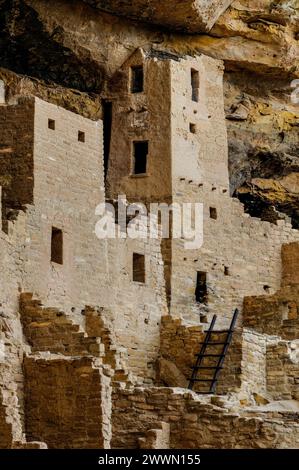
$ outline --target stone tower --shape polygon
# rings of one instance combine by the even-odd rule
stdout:
[[[228,149],[223,97],[223,66],[221,62],[205,56],[180,58],[174,55],[153,51],[138,49],[112,78],[104,105],[105,162],[107,175],[106,182],[107,194],[111,199],[125,193],[128,200],[147,204],[154,202],[172,204],[203,203],[203,244],[193,249],[186,249],[185,239],[163,239],[162,246],[165,278],[169,305],[171,314],[196,322],[209,320],[213,313],[220,314],[219,323],[226,327],[235,307],[242,308],[244,295],[263,295],[266,287],[270,293],[279,288],[281,263],[280,256],[281,244],[290,240],[291,228],[286,222],[286,229],[282,231],[275,225],[245,215],[242,203],[229,195]]]

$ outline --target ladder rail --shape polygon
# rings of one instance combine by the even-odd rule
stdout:
[[[204,342],[202,344],[200,352],[198,356],[195,364],[195,368],[193,369],[191,377],[189,383],[188,389],[192,391],[195,382],[194,379],[196,379],[198,370],[197,367],[199,367],[201,364],[210,338],[215,324],[217,319],[217,315],[214,315],[213,317],[205,338]]]

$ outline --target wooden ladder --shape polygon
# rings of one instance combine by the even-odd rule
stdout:
[[[213,316],[209,329],[205,331],[206,335],[204,341],[200,343],[201,345],[200,353],[195,355],[197,358],[195,364],[192,368],[192,374],[189,380],[189,389],[192,390],[195,383],[209,383],[210,385],[208,391],[196,391],[200,394],[214,394],[216,390],[216,387],[220,372],[223,368],[225,357],[232,339],[233,332],[235,331],[235,326],[239,312],[237,308],[234,312],[232,320],[230,325],[229,330],[213,330],[217,319],[217,315]],[[208,379],[204,378],[198,378],[198,376],[202,370],[213,370],[213,377]],[[212,345],[219,346],[223,346],[221,353],[207,353],[207,348]],[[214,333],[219,334],[226,334],[226,339],[220,342],[212,342],[212,336]],[[202,363],[205,358],[213,358],[217,359],[217,363],[212,366],[203,366]]]

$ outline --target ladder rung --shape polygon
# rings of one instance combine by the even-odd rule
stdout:
[[[208,332],[211,333],[223,334],[227,333],[228,334],[233,332],[236,330],[231,330],[232,329],[228,330],[206,330],[203,332],[208,333]]]
[[[192,382],[215,382],[217,381],[213,378],[214,379],[202,379],[188,378],[188,380],[190,380]]]
[[[200,357],[225,357],[225,354],[208,354],[202,353],[199,353],[195,354],[195,356]]]
[[[227,342],[200,342],[199,344],[214,345],[225,345],[230,344],[230,343],[226,341]]]
[[[193,370],[208,369],[216,370],[223,369],[223,367],[222,366],[218,366],[214,365],[216,366],[193,366],[192,368]]]

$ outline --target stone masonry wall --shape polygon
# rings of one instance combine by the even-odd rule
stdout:
[[[181,182],[180,199],[204,203],[203,234],[203,244],[201,248],[196,250],[184,250],[184,241],[176,241],[173,255],[172,284],[173,297],[172,304],[172,314],[197,322],[200,314],[207,315],[210,321],[212,314],[218,314],[220,327],[228,328],[234,308],[238,308],[242,311],[244,297],[251,295],[262,295],[269,296],[279,289],[281,280],[281,248],[283,244],[299,240],[299,232],[292,229],[290,224],[280,221],[276,225],[253,218],[244,213],[242,205],[235,199],[231,198],[218,187],[213,190],[213,185],[204,184],[200,189],[196,183]],[[195,302],[195,292],[197,271],[207,272],[207,281],[208,299],[206,305]],[[210,207],[217,209],[217,220],[210,218]],[[218,240],[221,235],[221,244]]]
[[[175,449],[226,448],[230,449],[245,448],[249,449],[260,448],[297,448],[299,443],[299,425],[293,418],[283,420],[283,413],[267,413],[263,418],[251,416],[245,412],[233,413],[212,404],[183,389],[160,388],[138,389],[132,391],[115,390],[113,396],[114,405],[112,419],[112,430],[113,434],[112,447],[125,449],[138,448],[138,439],[147,434],[148,429],[159,429],[162,421],[170,424],[170,448]]]
[[[165,266],[165,278],[168,297],[171,301],[171,314],[191,321],[197,325],[205,317],[209,322],[213,313],[219,314],[219,325],[224,328],[228,327],[233,310],[237,307],[242,310],[244,296],[252,295],[273,294],[280,286],[281,264],[280,254],[282,245],[299,239],[298,231],[292,229],[290,224],[280,221],[275,225],[247,216],[240,201],[230,197],[228,190],[227,136],[224,115],[222,78],[223,68],[220,62],[204,56],[180,59],[175,57],[161,56],[155,51],[138,51],[123,66],[111,84],[114,88],[113,105],[112,141],[108,178],[109,196],[116,198],[118,194],[126,194],[129,200],[139,200],[145,203],[156,201],[170,203],[203,203],[203,244],[200,248],[185,249],[185,239],[176,239],[163,245],[163,259]],[[149,140],[148,169],[147,175],[132,175],[132,146],[134,140]],[[130,93],[130,66],[144,66],[144,91],[140,93]],[[208,304],[196,302],[195,297],[197,271],[207,272]],[[192,100],[191,70],[198,72],[198,102]],[[164,137],[162,141],[159,137],[162,132]],[[117,133],[121,139],[113,138]],[[212,218],[211,209],[215,212]]]
[[[276,341],[271,343],[271,341],[267,347],[267,366],[266,371],[267,389],[272,396],[274,400],[288,400],[292,399],[297,400],[299,399],[299,341],[288,342],[286,341]]]
[[[245,401],[254,393],[264,394],[267,388],[266,381],[266,357],[267,337],[249,329],[237,329],[233,335],[233,339],[224,362],[224,367],[220,374],[217,386],[217,394],[224,394],[230,392],[242,392]],[[161,331],[161,342],[160,357],[172,362],[175,366],[183,375],[187,380],[191,375],[191,368],[195,363],[196,358],[195,354],[199,353],[200,347],[205,335],[201,326],[192,326],[184,324],[181,319],[174,319],[171,317],[164,317],[162,320]],[[160,383],[171,386],[181,386],[178,375],[177,382],[167,383],[167,380],[175,380],[174,376],[166,376],[162,367],[159,378]],[[203,361],[202,365],[208,366],[215,365],[216,358],[207,358]],[[214,354],[221,352],[222,346],[213,346],[206,352]],[[205,371],[200,373],[199,378],[211,378],[211,373]],[[206,385],[201,384],[200,387],[194,385],[194,390],[206,390]],[[221,334],[213,335],[213,342],[222,339]]]
[[[2,229],[8,232],[7,219],[13,220],[16,216],[16,211],[25,209],[25,205],[32,203],[33,199],[34,172],[33,165],[33,151],[34,105],[32,100],[24,98],[20,100],[19,104],[10,106],[0,105],[0,184],[2,187]]]
[[[111,409],[110,398],[110,378],[105,376],[102,371],[91,358],[63,358],[55,355],[50,357],[26,357],[24,361],[25,386],[26,435],[28,439],[45,441],[50,448],[106,448],[109,444],[109,426],[110,418],[109,413]]]
[[[203,203],[203,243],[200,249],[185,249],[185,240],[175,240],[172,244],[172,292],[171,313],[198,323],[200,315],[207,316],[210,321],[212,314],[218,314],[220,325],[227,328],[233,311],[237,307],[242,311],[243,298],[247,295],[271,295],[280,287],[281,273],[281,248],[283,244],[299,240],[298,230],[292,230],[291,224],[280,221],[275,225],[248,216],[239,201],[230,197],[228,190],[229,186],[227,155],[227,135],[225,125],[222,82],[222,63],[203,56],[196,61],[188,60],[177,62],[172,61],[172,141],[173,201],[181,204],[185,202]],[[195,302],[196,275],[198,271],[207,273],[208,298],[206,304]],[[199,71],[199,101],[194,103],[191,99],[190,69]],[[193,133],[188,127],[193,123]]]
[[[16,234],[24,233],[24,240],[21,244],[20,253],[16,255],[19,271],[15,277],[19,288],[26,292],[31,292],[39,298],[45,307],[62,309],[79,324],[84,325],[83,311],[86,305],[108,308],[121,347],[129,347],[129,361],[135,373],[152,379],[154,375],[154,364],[159,350],[159,325],[161,317],[166,311],[163,271],[159,240],[98,239],[95,234],[95,228],[99,218],[95,213],[97,205],[105,201],[103,159],[102,123],[88,120],[51,104],[32,98],[23,121],[30,122],[34,119],[34,150],[30,157],[35,170],[34,191],[34,204],[26,205],[26,215],[17,220]],[[51,238],[52,226],[63,231],[63,265],[51,261]],[[133,282],[132,273],[133,252],[145,254],[146,279],[144,284]],[[14,309],[17,309],[18,289],[7,297],[14,300]],[[4,250],[5,270],[8,266],[15,267],[6,257],[9,253]],[[79,131],[85,133],[85,142],[78,141]],[[54,129],[49,128],[49,120],[55,121]],[[21,179],[20,188],[26,182]],[[10,124],[8,120],[7,125],[9,134]],[[30,134],[33,141],[33,128]],[[14,242],[19,243],[17,236]]]
[[[12,444],[17,441],[22,442],[24,430],[23,425],[23,385],[22,362],[24,351],[26,351],[26,346],[23,341],[23,334],[21,324],[18,313],[19,291],[23,274],[23,264],[24,260],[23,249],[25,242],[25,214],[21,212],[17,220],[8,222],[8,234],[0,230],[0,249],[1,253],[0,262],[0,379],[0,398],[1,416],[1,421],[6,430],[10,427],[10,437]],[[3,441],[6,432],[1,435],[1,430],[0,447],[7,446]]]
[[[155,201],[161,202],[171,196],[171,145],[170,122],[171,118],[170,95],[171,77],[169,60],[160,60],[155,56],[138,49],[116,74],[110,86],[111,90],[107,98],[111,98],[113,105],[113,114],[111,143],[107,184],[107,193],[109,197],[116,198],[121,194],[125,194],[130,201],[145,202]],[[135,175],[133,169],[133,141],[149,141],[146,173]],[[144,91],[140,93],[132,93],[130,88],[131,84],[131,67],[144,66]]]
[[[273,295],[253,296],[244,298],[244,325],[266,334],[278,335],[285,339],[298,339],[299,335],[299,310],[298,297],[299,293],[298,278],[296,268],[298,262],[299,250],[299,242],[295,243],[289,243],[282,246],[282,273],[281,288],[276,291]]]
[[[102,260],[102,247],[94,233],[96,220],[95,211],[97,205],[104,201],[102,148],[103,142],[101,121],[94,122],[36,98],[35,102],[34,129],[34,166],[35,170],[34,205],[28,209],[28,243],[25,250],[27,255],[25,289],[37,295],[47,305],[70,310],[75,306],[85,305],[89,302],[94,302],[98,284],[105,271]],[[63,264],[51,262],[51,238],[52,226],[63,231]],[[85,133],[85,143],[78,140],[78,132]],[[55,129],[49,128],[49,119],[55,123]]]

